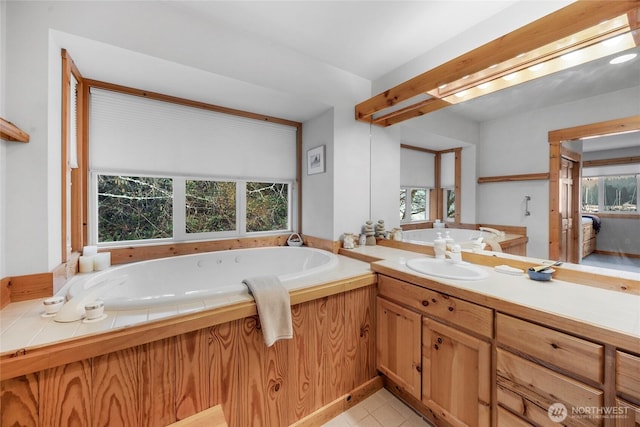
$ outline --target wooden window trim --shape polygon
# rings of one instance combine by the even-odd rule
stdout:
[[[65,264],[70,258],[72,253],[79,252],[86,242],[86,235],[84,225],[86,225],[85,207],[86,203],[84,190],[86,183],[83,179],[83,173],[86,163],[84,156],[85,136],[85,122],[82,114],[86,108],[84,108],[84,79],[66,49],[62,49],[61,53],[62,61],[62,89],[61,98],[62,110],[61,143],[61,261]],[[78,83],[77,88],[77,108],[76,127],[77,155],[78,167],[72,170],[69,166],[69,140],[71,136],[69,126],[71,117],[69,116],[71,101],[69,97],[69,92],[72,75]],[[71,191],[67,196],[67,189],[70,185]],[[67,247],[67,239],[70,239],[70,247]],[[72,199],[68,208],[68,197]],[[69,218],[70,228],[67,226]]]

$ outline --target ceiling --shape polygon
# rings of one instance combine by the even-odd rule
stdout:
[[[519,0],[417,1],[219,1],[177,1],[149,2],[150,7],[165,7],[173,13],[190,16],[193,20],[225,31],[232,37],[244,40],[259,40],[261,45],[278,45],[296,55],[310,58],[317,64],[324,64],[371,81],[386,75],[430,51],[440,48],[474,27],[514,5]],[[60,33],[58,39],[61,45],[67,47],[82,73],[89,78],[135,87],[143,84],[145,89],[303,122],[316,116],[330,107],[323,99],[306,94],[292,93],[259,84],[260,78],[253,81],[211,73],[204,69],[141,54],[68,34]],[[450,107],[444,111],[479,123],[512,114],[640,85],[640,56],[633,61],[615,67],[602,60]],[[300,73],[294,77],[307,86],[314,85],[309,74]],[[460,143],[455,141],[442,141],[443,147]],[[250,71],[257,75],[263,71],[258,68]]]
[[[374,80],[460,34],[472,27],[514,4],[517,0],[397,1],[290,1],[191,1],[171,2],[172,6],[205,19],[217,25],[223,25],[287,47],[295,51],[303,53],[315,59],[369,80]]]

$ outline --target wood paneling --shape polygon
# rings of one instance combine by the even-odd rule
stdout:
[[[324,296],[293,305],[294,339],[277,341],[271,348],[265,346],[259,320],[254,311],[248,316],[165,337],[149,330],[150,336],[156,335],[159,339],[42,370],[36,373],[4,380],[1,384],[2,402],[1,425],[112,426],[151,426],[171,424],[219,404],[222,408],[230,426],[241,427],[251,425],[280,426],[289,425],[313,414],[320,409],[366,384],[364,394],[370,392],[375,376],[375,335],[374,331],[376,286],[355,285],[355,289]],[[112,348],[95,336],[92,345],[104,349]],[[171,322],[179,323],[178,319],[168,319],[164,327],[171,327]],[[346,401],[337,406],[344,409],[347,405]]]
[[[15,276],[11,278],[11,301],[15,302],[48,297],[53,295],[53,277],[52,273],[42,273],[40,274],[35,274],[19,276]]]
[[[38,374],[30,374],[3,381],[0,384],[0,425],[5,426],[15,426],[34,427],[39,426],[39,409],[40,403],[38,390],[39,386]]]
[[[57,426],[61,427],[72,426],[86,426],[91,424],[91,409],[85,402],[91,402],[91,364],[86,360],[43,371],[40,377],[40,426]]]
[[[140,424],[140,396],[138,362],[140,347],[135,347],[99,356],[93,359],[91,405],[93,425],[98,426],[120,426],[124,427]]]
[[[10,281],[9,276],[4,278],[0,279],[0,309],[4,308],[4,307],[10,303],[11,296]]]

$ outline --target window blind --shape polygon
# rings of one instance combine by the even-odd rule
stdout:
[[[90,105],[89,164],[90,170],[137,172],[141,173],[285,180],[294,180],[296,176],[296,128],[212,111],[99,89],[91,88]]]
[[[416,150],[401,148],[400,158],[401,170],[400,185],[403,187],[418,187],[433,188],[435,184],[434,181],[434,154]]]

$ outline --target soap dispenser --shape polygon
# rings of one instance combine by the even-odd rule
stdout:
[[[444,242],[445,240],[445,248],[449,250],[451,250],[452,246],[455,244],[455,240],[450,236],[450,232],[447,230],[445,233]]]
[[[446,247],[446,241],[442,236],[441,232],[437,232],[437,238],[433,241],[434,245],[435,257],[437,259],[445,259]]]

